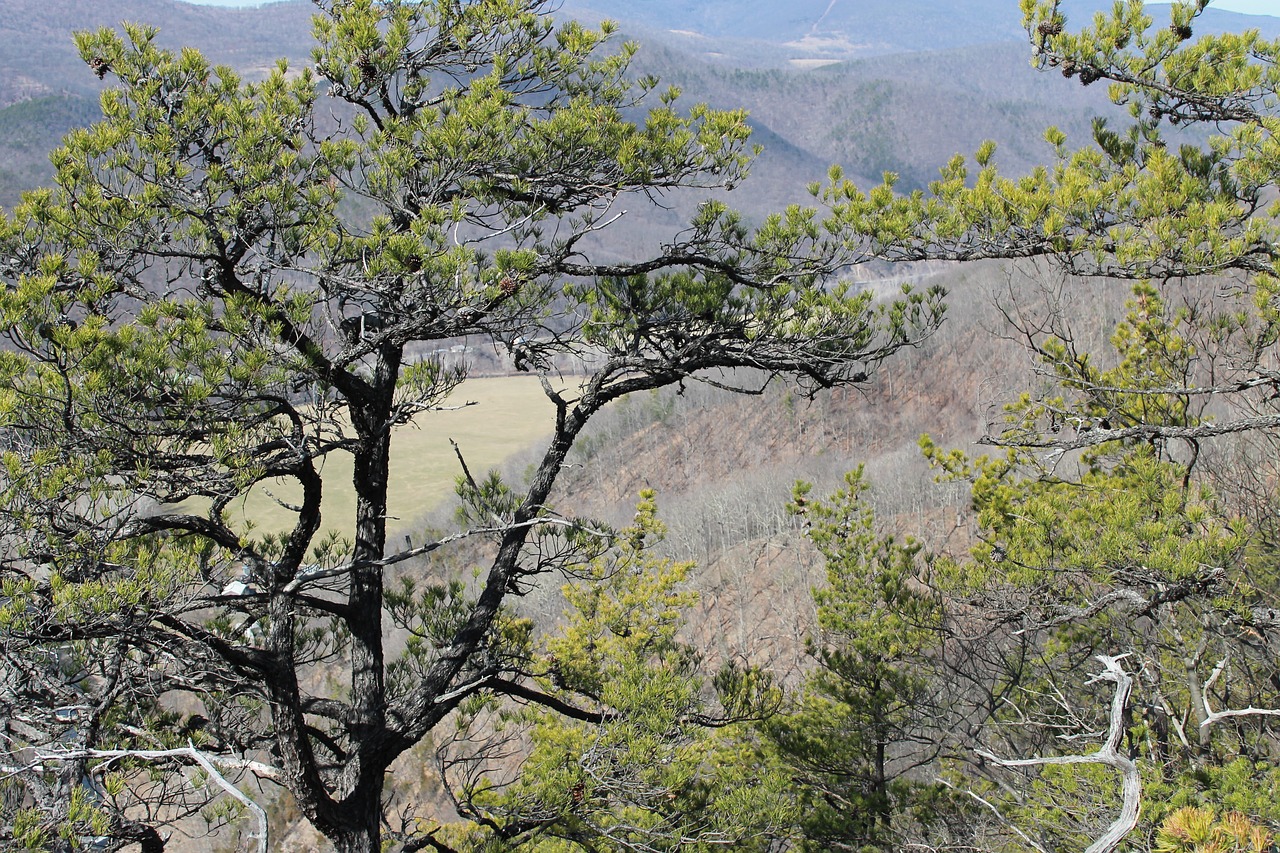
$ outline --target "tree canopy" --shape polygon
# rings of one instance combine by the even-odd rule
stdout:
[[[938,582],[971,636],[990,637],[988,695],[1001,695],[976,738],[990,746],[967,750],[967,793],[998,815],[1008,842],[1042,849],[1214,849],[1263,849],[1274,821],[1277,695],[1271,653],[1275,641],[1274,468],[1277,220],[1275,150],[1278,45],[1255,32],[1196,35],[1205,2],[1173,3],[1167,25],[1157,25],[1140,3],[1121,3],[1075,32],[1056,2],[1023,2],[1035,63],[1089,85],[1101,80],[1130,117],[1122,129],[1098,119],[1092,146],[1074,151],[1056,130],[1046,136],[1059,152],[1056,165],[1016,182],[986,171],[994,230],[1045,251],[1061,273],[1127,280],[1130,298],[1101,343],[1080,328],[1098,317],[1043,297],[1050,287],[1006,296],[1004,317],[1035,358],[1033,385],[1007,404],[983,441],[998,451],[976,460],[925,441],[925,452],[944,474],[970,479],[978,542],[969,554],[938,572]],[[1063,740],[1081,736],[1103,741],[1093,752]],[[1017,796],[998,793],[1013,783]]]
[[[277,783],[337,849],[633,849],[924,844],[943,849],[1113,849],[1145,819],[1150,849],[1264,845],[1275,814],[1277,684],[1275,676],[1277,343],[1277,54],[1257,33],[1195,35],[1205,0],[1172,4],[1167,27],[1128,1],[1074,32],[1054,0],[1022,0],[1035,64],[1090,84],[1104,80],[1130,117],[1120,129],[1101,120],[1084,148],[1049,129],[1053,163],[1017,179],[998,172],[993,144],[945,165],[927,193],[858,188],[834,167],[807,202],[749,224],[726,204],[754,157],[745,114],[694,104],[629,70],[636,46],[613,43],[614,26],[556,22],[544,0],[316,0],[314,62],[248,82],[193,50],[163,51],[146,25],[76,35],[88,69],[109,81],[99,124],[72,133],[52,156],[57,178],[0,218],[0,652],[5,846],[163,850],[168,825],[201,811],[213,821],[258,808],[235,785],[252,777]],[[650,493],[623,531],[579,516],[556,481],[592,417],[629,394],[702,381],[753,394],[779,376],[808,391],[867,382],[879,364],[937,329],[943,309],[940,289],[880,300],[840,279],[854,263],[921,259],[1046,258],[1056,273],[1126,280],[1132,296],[1101,348],[1073,331],[1073,316],[1014,292],[1004,316],[1034,354],[1034,384],[1005,406],[981,459],[923,442],[940,474],[970,481],[976,543],[963,554],[928,554],[929,543],[878,534],[860,471],[824,500],[799,487],[792,505],[827,571],[815,601],[809,672],[791,692],[763,671],[727,665],[711,678],[680,631],[688,567],[653,550],[662,531]],[[459,340],[480,347],[541,386],[555,414],[524,481],[471,470],[459,451],[456,528],[416,531],[402,548],[387,534],[391,447],[403,427],[430,426],[466,391],[467,367],[441,352]],[[412,750],[434,748],[451,776],[446,798],[460,825],[397,800],[387,770]],[[351,460],[355,509],[335,536],[320,513],[340,458]],[[653,240],[609,241],[655,203],[688,212],[686,224]],[[247,495],[271,493],[290,519],[282,532],[247,527],[235,512]],[[563,583],[567,614],[557,625],[536,621],[515,605],[535,587]]]
[[[111,84],[102,97],[103,121],[69,135],[53,156],[55,185],[30,193],[0,221],[0,275],[3,591],[0,608],[9,783],[9,842],[30,847],[93,837],[112,849],[133,841],[160,850],[161,826],[207,805],[216,773],[271,779],[289,790],[305,817],[342,851],[378,851],[385,838],[412,850],[441,843],[409,816],[396,825],[383,808],[387,767],[477,698],[506,695],[568,713],[588,690],[548,692],[532,653],[531,627],[507,606],[545,575],[589,563],[613,541],[611,532],[558,510],[554,485],[568,452],[593,414],[627,394],[707,377],[732,385],[736,368],[796,378],[806,390],[863,381],[881,360],[924,337],[942,317],[938,290],[879,303],[835,279],[842,267],[875,257],[888,232],[850,239],[831,210],[793,207],[752,228],[712,193],[742,182],[753,154],[744,114],[693,104],[627,72],[635,45],[608,45],[614,28],[554,22],[543,0],[316,0],[314,64],[300,69],[281,64],[259,83],[207,63],[196,50],[164,51],[144,24],[76,35],[85,63]],[[461,529],[412,548],[387,541],[388,451],[397,430],[440,408],[467,376],[430,345],[460,339],[483,343],[539,379],[556,412],[550,438],[524,484],[461,472]],[[627,258],[608,248],[599,235],[629,226],[628,210],[681,192],[707,192],[684,227]],[[348,538],[319,535],[328,458],[351,457],[356,504]],[[288,530],[244,530],[231,510],[248,492],[293,483]],[[443,563],[400,592],[385,583],[391,566],[476,541],[474,578]],[[865,206],[889,205],[887,185]]]

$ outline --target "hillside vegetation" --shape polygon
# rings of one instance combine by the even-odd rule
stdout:
[[[1280,456],[1280,205],[1275,113],[1280,75],[1280,19],[1238,36],[1242,18],[1186,4],[1144,20],[1139,4],[1121,4],[1083,31],[1086,3],[1029,2],[1029,36],[1006,1],[756,3],[605,0],[555,8],[558,19],[617,17],[640,49],[601,58],[602,32],[518,15],[504,3],[292,1],[241,12],[154,1],[95,5],[20,0],[1,9],[0,81],[0,309],[3,457],[0,575],[0,847],[229,851],[259,840],[293,851],[889,850],[1192,853],[1271,850],[1280,828]],[[150,15],[162,32],[81,36],[86,70],[59,29]],[[49,164],[46,152],[66,130],[98,120],[97,91],[109,83],[128,95]],[[162,46],[189,42],[244,74],[234,81]],[[311,59],[303,21],[318,7],[319,52]],[[651,74],[680,92],[640,99]],[[56,174],[59,191],[21,195]]]

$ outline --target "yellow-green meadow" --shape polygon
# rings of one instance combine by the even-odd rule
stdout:
[[[529,376],[468,379],[446,403],[447,409],[420,414],[413,425],[397,429],[392,446],[388,506],[390,531],[401,531],[452,493],[456,477],[461,474],[461,467],[450,440],[454,440],[476,478],[549,433],[554,411],[537,380]],[[282,481],[273,488],[258,488],[228,509],[233,519],[267,532],[283,531],[293,524],[295,514],[281,505],[295,502],[299,496],[295,484]],[[335,453],[325,462],[322,528],[350,535],[354,514],[351,456]]]

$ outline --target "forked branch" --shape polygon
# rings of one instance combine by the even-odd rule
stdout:
[[[258,853],[268,853],[269,826],[265,810],[241,791],[223,775],[210,758],[189,742],[188,747],[155,750],[121,749],[82,749],[41,752],[37,753],[38,760],[46,762],[61,761],[81,761],[89,759],[112,761],[130,758],[151,761],[162,761],[172,759],[191,761],[199,765],[220,788],[255,814],[258,823],[257,846]]]
[[[1280,717],[1280,709],[1270,709],[1250,707],[1215,711],[1210,707],[1210,689],[1224,671],[1229,659],[1224,657],[1215,667],[1201,690],[1204,716],[1198,727],[1203,732],[1222,720],[1238,717],[1259,716],[1267,716]]]
[[[1132,678],[1119,663],[1126,655],[1115,656],[1097,655],[1097,659],[1103,664],[1104,670],[1088,682],[1112,681],[1116,686],[1111,705],[1108,735],[1102,747],[1088,755],[1055,756],[1024,759],[1004,759],[984,750],[978,750],[978,754],[1004,767],[1020,767],[1075,764],[1102,764],[1113,768],[1122,776],[1122,808],[1116,819],[1100,837],[1086,849],[1085,853],[1109,853],[1117,848],[1128,833],[1136,826],[1141,798],[1141,783],[1139,771],[1134,761],[1118,750],[1124,734],[1124,716],[1132,686]]]

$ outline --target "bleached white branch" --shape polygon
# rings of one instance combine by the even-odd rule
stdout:
[[[40,751],[35,754],[40,761],[78,761],[92,759],[111,761],[129,758],[151,761],[159,761],[171,759],[185,759],[197,763],[220,788],[255,814],[258,823],[257,848],[259,853],[268,853],[269,826],[265,810],[228,780],[209,757],[199,750],[189,741],[187,747],[180,748],[149,750],[125,749],[83,749]],[[246,767],[245,762],[231,761],[232,766]]]
[[[1224,719],[1246,716],[1280,716],[1280,709],[1270,709],[1247,707],[1239,709],[1231,709],[1214,712],[1208,712],[1208,717],[1199,725],[1202,730]],[[1206,709],[1208,706],[1207,696],[1205,697]]]
[[[245,770],[253,774],[256,778],[268,780],[284,785],[285,781],[284,775],[280,769],[260,761],[224,756],[218,756],[217,761],[223,768]],[[153,743],[161,743],[155,733],[140,727],[129,725],[125,725],[120,728],[125,732],[132,735],[140,740],[148,740]]]
[[[1210,705],[1210,689],[1225,669],[1228,659],[1224,657],[1215,667],[1206,681],[1201,691],[1201,700],[1205,716],[1198,726],[1202,732],[1224,719],[1249,716],[1275,716],[1280,717],[1280,709],[1266,709],[1252,707],[1214,711]]]
[[[1118,750],[1124,734],[1124,716],[1132,686],[1132,678],[1119,663],[1126,655],[1115,656],[1097,655],[1097,659],[1103,664],[1105,670],[1089,681],[1112,681],[1116,686],[1110,709],[1109,729],[1106,740],[1098,750],[1088,755],[1054,756],[1024,759],[1004,759],[984,750],[978,750],[978,754],[1004,767],[1018,767],[1079,764],[1100,764],[1111,767],[1122,776],[1122,808],[1116,819],[1100,837],[1086,849],[1085,853],[1109,853],[1117,848],[1126,835],[1137,825],[1141,796],[1141,779],[1136,763]]]

